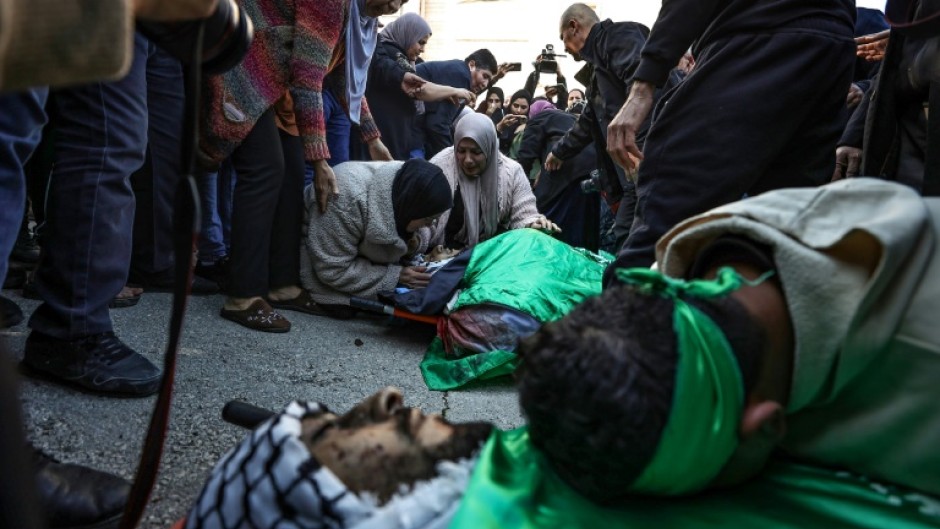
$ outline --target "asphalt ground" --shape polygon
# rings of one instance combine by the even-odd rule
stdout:
[[[511,381],[506,378],[451,392],[432,392],[426,388],[418,367],[425,349],[435,333],[433,327],[424,324],[391,322],[386,317],[370,316],[343,321],[285,311],[293,326],[288,334],[273,334],[251,331],[217,316],[224,299],[219,295],[190,298],[181,347],[170,429],[159,477],[141,528],[165,529],[187,512],[217,459],[247,433],[221,420],[220,413],[225,403],[236,398],[276,411],[295,398],[324,402],[334,411],[343,411],[380,388],[391,385],[403,389],[406,405],[419,407],[429,413],[440,413],[452,421],[487,420],[504,429],[519,426],[523,421]],[[22,377],[20,391],[27,435],[34,445],[61,460],[86,465],[133,479],[155,398],[127,399],[96,396],[46,381]],[[115,333],[126,343],[162,367],[168,325],[171,294],[146,292],[135,307],[111,310]],[[29,330],[25,322],[0,333],[0,341],[18,362]],[[18,291],[6,290],[2,292],[20,305],[27,317],[39,302],[21,298]]]

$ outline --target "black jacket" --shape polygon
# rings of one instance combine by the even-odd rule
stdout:
[[[517,159],[528,176],[535,162],[543,162],[554,146],[571,128],[577,120],[577,116],[555,109],[549,109],[540,113],[530,120],[523,134]],[[587,145],[582,151],[566,162],[559,171],[547,172],[543,167],[540,173],[538,184],[534,190],[538,211],[545,211],[545,206],[549,204],[573,182],[587,179],[596,164],[596,155],[593,145]]]
[[[416,112],[415,101],[401,90],[401,83],[406,72],[413,71],[403,50],[390,42],[380,42],[377,46],[369,68],[366,95],[373,117],[382,135],[382,140],[395,160],[408,160],[411,149],[417,146],[412,137]]]
[[[609,202],[617,201],[622,192],[619,188],[626,184],[626,177],[621,169],[613,163],[606,151],[607,135],[607,127],[625,102],[630,90],[634,73],[640,60],[640,55],[649,32],[644,25],[633,22],[614,22],[606,20],[592,26],[580,55],[589,64],[575,76],[587,87],[585,98],[587,103],[584,110],[571,129],[553,150],[554,155],[564,161],[573,158],[591,143],[598,147],[596,151],[597,167],[601,172],[602,184]],[[649,123],[649,118],[637,138],[640,147]]]
[[[662,5],[659,15],[642,53],[642,61],[635,74],[636,78],[662,86],[684,53],[691,47],[695,56],[705,46],[721,38],[740,33],[769,33],[790,29],[805,29],[849,36],[853,36],[856,12],[854,0],[758,0],[665,0]]]
[[[426,113],[418,119],[426,159],[429,159],[445,148],[453,145],[452,125],[455,118],[460,112],[462,107],[454,104],[447,100],[436,102],[429,102],[425,103]],[[469,69],[463,60],[452,60],[448,61],[432,61],[419,64],[417,68],[417,74],[425,80],[438,84],[459,88],[470,89],[472,80]]]

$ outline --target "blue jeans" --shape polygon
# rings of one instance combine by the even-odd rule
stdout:
[[[70,339],[112,331],[108,305],[126,283],[130,257],[135,203],[128,177],[143,164],[147,142],[146,57],[148,42],[138,35],[135,39],[135,56],[129,73],[122,80],[106,83],[94,83],[64,90],[54,98],[59,120],[55,144],[55,165],[49,184],[45,223],[39,228],[44,250],[36,274],[37,290],[44,301],[32,315],[29,325],[33,330],[62,339]]]
[[[333,93],[329,90],[323,90],[324,110],[324,118],[326,125],[327,142],[331,157],[328,162],[331,167],[349,161],[351,123],[345,110]]]
[[[218,172],[209,173],[198,179],[202,213],[201,226],[201,232],[198,249],[199,258],[202,263],[210,264],[229,254],[230,245],[232,201],[235,183],[235,175],[230,160],[225,160]]]
[[[6,277],[9,257],[16,240],[18,231],[23,218],[26,192],[24,166],[40,142],[42,129],[48,119],[44,109],[49,90],[45,88],[37,88],[18,93],[0,94],[0,284]]]

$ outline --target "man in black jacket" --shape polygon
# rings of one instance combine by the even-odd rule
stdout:
[[[833,148],[839,136],[843,109],[853,72],[855,4],[850,0],[807,2],[803,0],[665,0],[636,70],[628,100],[608,127],[607,148],[615,162],[632,170],[639,163],[637,213],[628,239],[611,269],[651,265],[654,260],[654,246],[658,238],[678,221],[740,198],[775,188],[818,185],[830,179],[834,165]],[[636,140],[653,107],[655,87],[665,82],[670,71],[694,42],[695,69],[669,96],[668,105],[659,105],[642,150]],[[577,28],[564,27],[563,37]]]
[[[634,22],[601,21],[593,9],[583,4],[574,4],[565,11],[561,18],[562,37],[566,50],[576,60],[583,60],[589,64],[577,74],[576,78],[587,87],[585,108],[578,120],[568,133],[555,147],[545,161],[545,169],[556,172],[565,161],[574,157],[587,146],[593,144],[597,147],[597,164],[608,203],[615,205],[619,201],[614,229],[617,247],[623,243],[630,231],[636,199],[635,187],[622,169],[614,164],[603,148],[607,143],[607,127],[625,101],[649,31],[645,26]]]

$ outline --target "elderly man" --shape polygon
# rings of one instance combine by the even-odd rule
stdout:
[[[544,329],[522,349],[521,402],[529,420],[532,442],[544,450],[558,474],[591,498],[607,499],[630,494],[687,495],[706,488],[742,482],[759,472],[774,449],[815,464],[844,469],[939,495],[940,483],[940,416],[935,405],[940,397],[940,333],[933,319],[940,287],[940,199],[923,199],[906,186],[872,179],[854,179],[818,188],[780,190],[719,208],[680,223],[657,244],[660,272],[642,268],[616,270],[617,284]]]
[[[850,0],[805,1],[801,0],[705,0],[674,0],[664,2],[645,46],[626,102],[608,127],[607,148],[616,163],[632,169],[640,157],[637,185],[638,206],[628,239],[604,280],[611,284],[615,268],[652,265],[656,241],[675,224],[688,217],[741,198],[777,188],[821,185],[830,179],[834,165],[833,149],[840,133],[842,114],[853,71],[855,3]],[[644,146],[635,140],[654,106],[654,94],[691,45],[696,67],[669,96],[668,105],[658,105]]]

